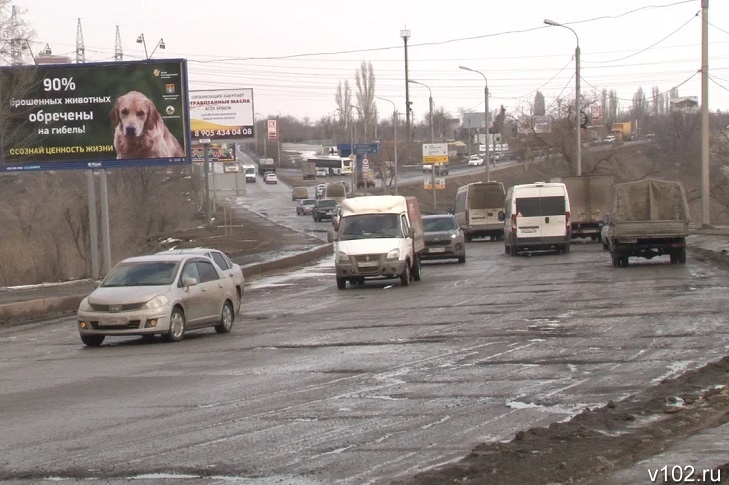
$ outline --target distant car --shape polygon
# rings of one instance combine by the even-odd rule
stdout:
[[[315,189],[315,198],[319,199],[323,197],[325,193],[326,189],[326,184],[318,184]]]
[[[484,161],[480,156],[476,155],[471,155],[469,158],[467,165],[470,166],[479,166],[483,165]]]
[[[333,215],[334,210],[337,205],[337,201],[334,199],[329,199],[323,198],[317,200],[312,210],[312,217],[315,222],[320,222],[325,219],[331,219]]]
[[[264,175],[264,182],[267,184],[277,184],[278,179],[275,173],[274,173],[269,172]]]
[[[432,171],[432,164],[423,164],[422,166],[423,172],[428,172]]]
[[[313,208],[316,202],[316,199],[301,199],[296,207],[296,215],[308,215],[312,214]]]
[[[448,175],[449,172],[447,163],[437,163],[435,166],[436,171],[436,175]],[[433,168],[433,164],[423,164],[423,172],[428,173],[432,172]]]
[[[245,279],[241,267],[235,263],[223,252],[216,249],[208,248],[198,247],[194,248],[172,249],[156,253],[160,255],[171,254],[190,254],[208,257],[212,260],[219,269],[227,276],[231,278],[235,286],[239,301],[243,297]]]
[[[316,167],[316,171],[315,176],[318,177],[327,177],[329,174],[329,170],[325,167]]]
[[[292,191],[292,200],[294,201],[302,199],[307,199],[309,196],[307,187],[295,187]]]
[[[459,263],[466,263],[466,253],[465,236],[458,224],[454,215],[450,214],[441,214],[437,215],[422,215],[425,246],[425,250],[421,255],[421,259],[457,259]]]
[[[217,333],[230,333],[240,305],[232,279],[225,276],[209,258],[191,254],[160,254],[128,258],[115,265],[96,289],[81,301],[77,311],[77,324],[81,340],[86,346],[99,347],[107,336],[160,335],[167,341],[175,342],[182,340],[188,330],[214,327]]]
[[[609,144],[613,143],[617,141],[617,138],[613,135],[609,135],[604,138],[603,143],[608,144]]]

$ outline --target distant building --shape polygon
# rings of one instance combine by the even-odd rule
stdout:
[[[63,55],[53,55],[49,44],[46,44],[43,50],[35,56],[34,61],[36,65],[47,64],[67,64],[72,62],[72,60],[69,56]]]
[[[698,111],[699,107],[698,97],[694,96],[690,96],[688,97],[683,97],[672,99],[670,101],[670,111],[673,112],[675,111],[687,113],[694,113]]]

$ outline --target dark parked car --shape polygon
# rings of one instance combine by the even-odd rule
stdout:
[[[337,201],[334,199],[324,199],[318,199],[315,204],[312,211],[313,220],[316,222],[319,222],[325,219],[331,219],[333,215],[334,210],[337,205]]]
[[[456,220],[455,216],[450,214],[441,214],[439,215],[425,215],[422,217],[423,221],[424,231],[425,251],[421,254],[421,259],[458,259],[458,263],[465,263],[466,259],[465,241],[465,237]]]

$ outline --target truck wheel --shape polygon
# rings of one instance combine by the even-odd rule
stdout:
[[[510,249],[510,255],[513,257],[517,256],[517,248],[514,243],[509,247]]]
[[[598,239],[598,235],[594,234],[590,236],[592,241],[597,241]]]
[[[415,256],[415,261],[413,265],[412,274],[413,281],[419,281],[421,280],[422,270],[420,258],[417,256]]]
[[[470,234],[465,234],[465,241],[468,242],[472,242],[473,238],[474,237]]]
[[[678,251],[674,249],[673,248],[670,252],[670,264],[677,264],[678,262]]]
[[[568,243],[569,244],[565,244],[562,249],[564,251],[562,252],[566,254],[570,253],[570,244]]]
[[[337,277],[336,280],[338,289],[342,290],[346,289],[346,279]]]
[[[612,263],[614,268],[619,268],[620,266],[620,259],[619,255],[612,255]]]
[[[466,261],[466,256],[464,253],[464,255],[458,258],[458,263],[460,264],[464,264]]]
[[[685,264],[686,262],[686,248],[683,248],[679,250],[678,255],[678,263],[681,264]]]
[[[407,262],[406,263],[403,270],[403,271],[400,276],[400,285],[403,286],[408,286],[410,282],[410,268]]]
[[[629,266],[629,256],[622,256],[620,259],[620,267],[624,268]]]

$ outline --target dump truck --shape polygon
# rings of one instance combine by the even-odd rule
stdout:
[[[594,242],[599,239],[605,213],[610,211],[611,190],[614,182],[614,177],[610,175],[583,175],[577,176],[563,177],[559,180],[554,179],[551,181],[559,181],[566,185],[569,197],[571,209],[570,217],[572,232],[572,238],[591,238]]]
[[[617,268],[628,267],[630,257],[640,257],[648,259],[663,255],[669,255],[671,264],[686,264],[686,238],[689,234],[689,210],[683,185],[679,182],[649,179],[616,184],[612,188],[612,210],[606,218],[606,227],[605,241],[611,254],[613,266]]]
[[[314,180],[316,177],[316,162],[313,160],[306,160],[301,162],[302,176],[303,180]]]

